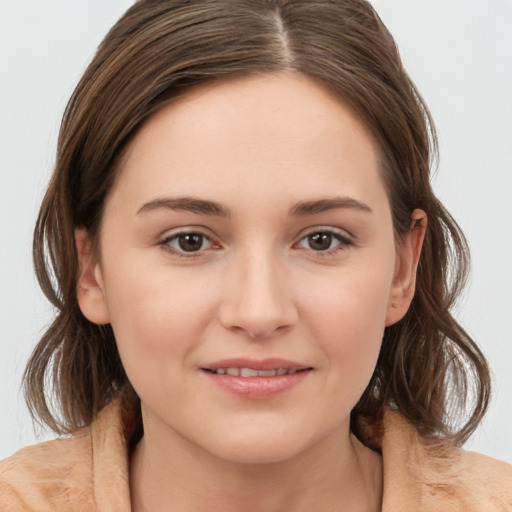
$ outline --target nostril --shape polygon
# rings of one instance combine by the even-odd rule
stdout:
[[[275,262],[275,258],[270,262],[262,263],[261,258],[245,254],[247,258],[243,261],[244,271],[232,273],[226,283],[223,293],[222,302],[219,306],[219,318],[224,327],[254,340],[261,340],[279,334],[283,334],[297,322],[298,316],[295,305],[290,296],[290,287],[286,286],[284,271],[279,274],[275,268],[271,269]]]

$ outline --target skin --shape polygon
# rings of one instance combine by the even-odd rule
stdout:
[[[378,148],[368,131],[350,109],[311,80],[295,73],[280,73],[197,87],[151,117],[130,145],[113,189],[107,198],[100,236],[99,255],[92,254],[86,231],[76,230],[81,272],[78,294],[81,309],[91,322],[112,324],[126,372],[141,399],[145,435],[135,449],[131,462],[132,510],[222,510],[285,511],[380,510],[382,483],[381,457],[362,445],[349,432],[350,411],[364,391],[375,367],[384,328],[404,317],[413,295],[415,274],[426,222],[424,212],[414,211],[410,232],[401,243],[396,243],[388,198],[380,172]],[[262,359],[278,356],[313,368],[299,384],[267,400],[250,400],[215,386],[201,368],[214,361],[235,357]],[[165,206],[165,200],[183,197],[217,202],[227,216]],[[199,250],[184,252],[176,235],[183,231],[201,234]],[[314,212],[297,204],[343,197],[344,204]],[[319,250],[312,234],[326,231],[328,250]]]

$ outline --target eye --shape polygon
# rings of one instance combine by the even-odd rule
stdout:
[[[160,244],[169,250],[180,255],[185,255],[185,253],[195,253],[212,248],[214,243],[204,234],[197,232],[180,232],[182,233],[177,233],[164,239]]]
[[[316,252],[333,252],[337,250],[353,244],[352,240],[347,236],[337,232],[328,230],[320,230],[310,233],[302,238],[298,244],[298,247],[312,250]]]

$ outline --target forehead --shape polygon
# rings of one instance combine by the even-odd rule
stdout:
[[[381,185],[378,147],[369,132],[352,110],[311,79],[297,73],[279,73],[209,84],[193,88],[151,117],[142,128],[127,149],[118,178],[117,188],[131,187],[135,193],[153,195],[178,192],[187,195],[217,194],[216,200],[223,200],[221,196],[236,189],[241,196],[263,197],[275,191],[293,200],[307,189],[313,195],[331,195],[336,194],[369,195],[373,187],[368,186],[372,180]]]

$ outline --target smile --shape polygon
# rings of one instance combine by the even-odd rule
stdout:
[[[210,382],[223,391],[243,399],[256,400],[270,399],[297,386],[306,379],[312,372],[314,368],[302,364],[284,359],[275,358],[260,360],[242,358],[232,359],[219,361],[200,368],[205,376],[209,378]]]
[[[301,369],[291,369],[281,368],[273,370],[260,370],[249,368],[227,367],[229,368],[206,369],[204,370],[219,375],[227,375],[231,376],[248,378],[261,377],[274,377],[279,376],[292,375],[298,372],[309,370],[307,368]]]

